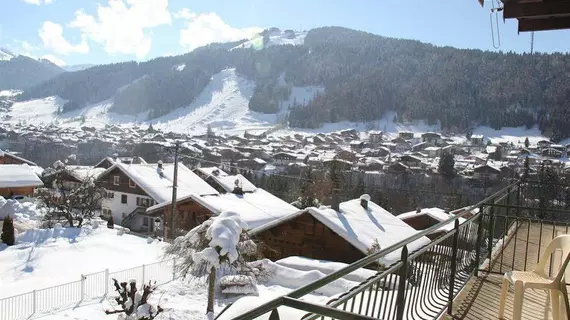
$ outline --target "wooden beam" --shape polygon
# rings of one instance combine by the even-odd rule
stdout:
[[[519,19],[518,30],[520,32],[543,31],[565,29],[570,29],[570,17],[563,18],[559,18],[537,19]]]
[[[514,18],[535,18],[558,17],[570,15],[570,1],[566,1],[556,0],[557,1],[531,2],[506,2],[504,5],[503,16],[505,19]]]

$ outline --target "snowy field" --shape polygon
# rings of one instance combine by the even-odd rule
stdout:
[[[38,229],[32,229],[17,235],[16,245],[8,247],[4,244],[0,244],[0,298],[73,281],[80,280],[81,274],[99,272],[108,268],[111,272],[151,263],[161,260],[163,243],[155,242],[148,244],[146,239],[132,235],[125,234],[121,236],[117,235],[117,230],[107,229],[105,224],[97,228],[88,226],[84,228]]]

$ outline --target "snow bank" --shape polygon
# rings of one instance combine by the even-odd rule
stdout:
[[[327,275],[339,270],[347,266],[347,264],[322,260],[318,260],[302,257],[292,256],[276,261],[275,263],[281,266],[301,271],[309,271],[316,270]],[[363,282],[370,277],[376,275],[375,271],[368,269],[359,269],[343,277],[343,279],[356,282]]]
[[[16,200],[10,199],[6,199],[0,196],[0,220],[7,216],[13,217],[15,229],[19,231],[24,231],[36,227],[39,223],[45,214],[44,210],[40,209],[35,202],[27,202],[21,203]]]

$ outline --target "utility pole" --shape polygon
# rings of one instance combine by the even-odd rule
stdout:
[[[171,211],[170,220],[169,218],[170,234],[171,238],[174,239],[174,229],[175,231],[174,225],[174,221],[175,221],[174,217],[176,213],[177,186],[178,166],[178,157],[180,142],[176,141],[175,145],[174,168],[173,181]]]

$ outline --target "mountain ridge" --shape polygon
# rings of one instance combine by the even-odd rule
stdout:
[[[64,73],[26,90],[18,99],[23,101],[57,95],[68,101],[63,111],[77,110],[88,105],[113,98],[114,102],[110,110],[120,114],[137,114],[148,111],[148,119],[158,118],[179,108],[190,105],[208,84],[212,76],[228,68],[235,68],[235,72],[256,84],[248,104],[249,110],[270,114],[281,112],[279,103],[288,97],[292,88],[312,86],[325,88],[306,104],[293,103],[285,113],[292,127],[316,128],[324,123],[342,121],[372,121],[380,118],[390,111],[395,113],[398,122],[425,118],[431,124],[439,122],[444,129],[467,133],[476,125],[488,125],[494,128],[539,125],[541,131],[557,141],[570,136],[570,116],[565,110],[570,92],[570,57],[562,54],[517,54],[434,46],[413,40],[394,39],[340,27],[325,27],[311,30],[305,33],[287,32],[288,36],[303,36],[302,41],[282,41],[284,45],[272,45],[283,32],[268,28],[254,41],[246,39],[232,43],[211,44],[180,56],[158,58],[145,62],[127,62],[101,66],[71,73]],[[286,81],[285,86],[280,82],[283,77]]]

